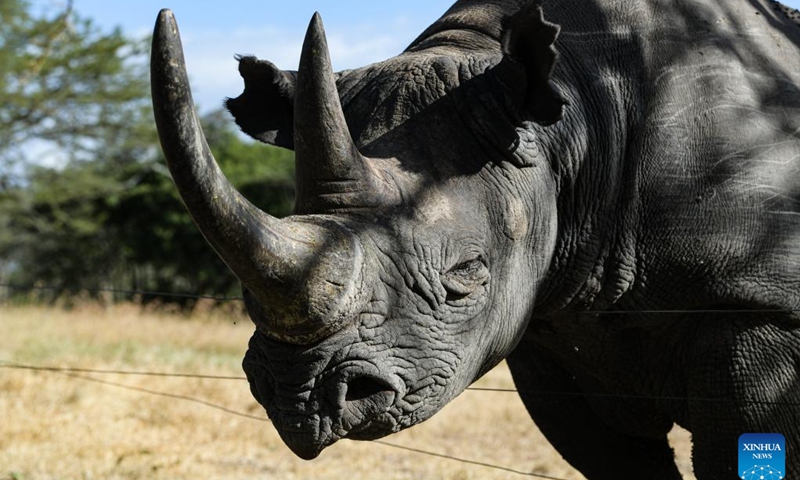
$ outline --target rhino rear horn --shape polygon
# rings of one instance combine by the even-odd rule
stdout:
[[[328,196],[326,202],[330,203],[332,197],[339,197],[338,203],[344,206],[365,206],[376,201],[368,199],[376,194],[376,178],[367,158],[360,153],[350,134],[338,93],[321,17],[317,12],[310,22],[304,42],[297,77],[294,111],[294,145],[296,153],[298,212],[313,210],[322,196]]]

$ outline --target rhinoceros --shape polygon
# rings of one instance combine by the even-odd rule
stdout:
[[[292,452],[309,460],[340,439],[373,440],[424,421],[505,358],[529,415],[564,458],[589,478],[680,479],[666,434],[675,423],[691,431],[696,478],[737,478],[737,440],[742,433],[780,433],[786,437],[787,470],[800,476],[800,13],[768,0],[460,0],[397,57],[365,67],[334,73],[319,14],[310,21],[297,71],[285,71],[252,56],[238,57],[245,90],[226,104],[241,129],[257,140],[295,150],[297,199],[294,215],[278,220],[252,205],[226,181],[209,150],[194,111],[175,18],[168,10],[160,12],[154,34],[151,71],[155,116],[164,154],[180,194],[202,234],[241,281],[246,308],[256,327],[243,363],[251,390]]]

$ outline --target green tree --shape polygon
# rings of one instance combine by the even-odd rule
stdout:
[[[176,191],[159,150],[154,145],[152,122],[147,122],[139,135],[112,143],[100,159],[70,163],[62,168],[35,167],[31,169],[27,184],[9,190],[0,205],[9,220],[6,228],[11,235],[0,239],[0,258],[14,259],[9,278],[14,285],[47,285],[41,298],[50,299],[83,291],[95,292],[99,289],[133,290],[214,295],[239,295],[238,282],[207,244],[193,224]],[[205,116],[201,120],[216,158],[232,182],[250,201],[274,215],[283,216],[291,212],[294,192],[292,152],[241,140],[225,112],[217,111]],[[190,298],[145,295],[144,300],[156,299],[192,305]],[[132,152],[142,157],[130,158]]]
[[[89,173],[97,170],[95,165],[82,169],[65,168],[62,172],[42,165],[95,158],[110,142],[121,144],[121,138],[130,136],[129,125],[140,124],[147,112],[148,84],[144,72],[146,44],[128,39],[118,30],[106,34],[73,11],[71,2],[54,14],[34,15],[27,0],[1,0],[0,5],[0,281],[6,281],[10,271],[21,268],[34,245],[52,253],[44,262],[55,271],[70,262],[77,266],[81,260],[61,256],[55,244],[66,238],[81,238],[102,224],[99,216],[93,225],[75,209],[88,210],[88,205],[79,205],[83,195],[93,195],[99,191],[118,188]],[[42,264],[27,274],[34,278]],[[69,236],[67,225],[76,229]],[[81,220],[72,223],[73,214]],[[28,218],[19,215],[23,212],[30,214]]]
[[[26,0],[1,0],[0,5],[0,283],[49,286],[43,298],[99,289],[140,290],[222,295],[237,294],[239,284],[204,241],[182,205],[161,156],[151,112],[148,83],[146,41],[128,39],[119,29],[106,34],[73,11],[70,4],[56,15],[38,17],[31,14],[31,6]],[[201,118],[212,150],[233,184],[254,203],[274,215],[289,214],[293,203],[293,156],[290,152],[242,140],[228,114],[217,110]],[[31,151],[42,151],[47,144],[60,162],[31,158]]]
[[[119,29],[108,33],[102,32],[88,19],[82,18],[73,11],[70,1],[63,11],[51,16],[32,16],[30,3],[24,0],[3,0],[0,4],[0,129],[0,186],[22,180],[25,163],[42,159],[32,159],[30,151],[34,148],[49,155],[58,152],[72,159],[91,158],[98,142],[125,131],[142,109],[148,98],[148,84],[144,69],[147,49],[144,42],[137,42],[125,37]]]
[[[55,286],[59,290],[74,291],[87,286],[98,286],[114,263],[112,234],[104,228],[109,217],[108,202],[120,193],[121,185],[117,182],[110,182],[95,164],[75,164],[62,170],[40,167],[31,168],[25,188],[17,187],[8,192],[3,207],[8,219],[6,230],[12,234],[0,244],[0,255],[10,260],[13,280],[28,284]]]
[[[116,230],[125,254],[124,259],[127,282],[137,289],[217,295],[239,295],[239,283],[204,240],[188,215],[167,172],[160,155],[156,161],[140,163],[124,175],[130,184],[135,177],[135,186],[125,189],[115,206],[107,228]],[[219,110],[204,116],[201,121],[212,151],[221,167],[233,185],[257,206],[276,216],[284,216],[290,213],[294,202],[294,158],[291,152],[242,140],[233,127],[233,123],[226,112]]]

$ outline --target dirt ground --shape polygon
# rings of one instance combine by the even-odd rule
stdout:
[[[242,377],[241,362],[252,327],[246,318],[205,312],[191,318],[144,310],[132,304],[104,308],[88,306],[67,311],[52,308],[0,306],[0,366],[0,410],[0,480],[57,479],[328,479],[446,479],[459,480],[532,478],[509,471],[533,473],[564,480],[584,479],[564,461],[536,429],[515,393],[467,391],[428,422],[384,439],[386,443],[341,441],[328,449],[316,460],[308,462],[296,458],[284,445],[249,392],[246,381],[110,374],[52,372],[7,368],[8,364],[98,369],[193,373]],[[475,384],[481,387],[514,388],[504,363]],[[689,473],[689,434],[675,429],[672,437],[682,468]],[[493,468],[406,450],[396,445],[510,469]]]

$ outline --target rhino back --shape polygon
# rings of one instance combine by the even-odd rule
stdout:
[[[556,71],[557,81],[575,97],[594,105],[586,119],[585,162],[604,165],[583,167],[604,188],[613,184],[614,199],[605,198],[606,205],[614,205],[604,222],[616,219],[615,232],[598,241],[603,257],[615,258],[631,272],[619,294],[629,292],[652,308],[717,304],[733,304],[756,307],[796,308],[800,306],[800,56],[800,26],[786,8],[776,2],[758,0],[695,0],[635,2],[603,0],[594,2],[552,2],[546,5],[548,17],[563,27],[558,44],[563,68]]]

